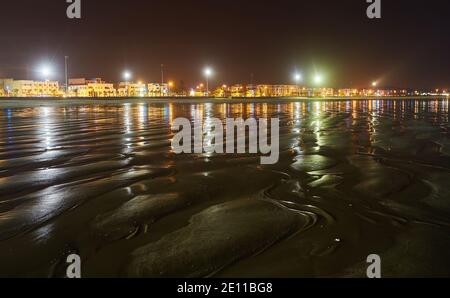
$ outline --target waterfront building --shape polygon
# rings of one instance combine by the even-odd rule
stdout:
[[[120,82],[118,86],[117,92],[118,96],[123,97],[128,97],[126,96],[135,97],[143,97],[148,96],[148,90],[146,84],[141,82],[136,83],[132,82]]]
[[[257,86],[253,84],[249,84],[248,86],[247,84],[246,92],[245,96],[248,97],[254,97],[256,96]]]
[[[375,93],[376,96],[395,96],[397,95],[397,91],[395,90],[377,90]]]
[[[242,84],[235,84],[230,87],[230,92],[232,97],[245,97],[246,95],[246,86],[245,86]]]
[[[59,83],[56,81],[43,81],[21,80],[12,80],[12,86],[6,87],[12,89],[7,92],[12,96],[21,97],[57,97],[62,95],[62,92],[59,87]]]
[[[4,95],[2,96],[12,96],[13,84],[14,80],[11,78],[2,78],[4,79],[0,79],[0,93]]]
[[[279,84],[275,85],[257,85],[255,89],[252,90],[254,93],[256,97],[292,97],[297,96],[302,93],[301,92],[301,87],[297,85],[286,85]]]
[[[91,80],[88,80],[84,78],[78,78],[74,79],[70,79],[69,82],[68,92],[68,96],[73,97],[112,97],[116,96],[116,91],[112,83],[107,83],[100,78],[95,78]]]
[[[338,89],[338,96],[343,97],[349,97],[356,96],[360,95],[358,89],[352,89],[348,88],[346,89]]]
[[[161,84],[162,83],[150,83],[147,85],[148,91],[148,96],[152,97],[169,96],[169,84],[165,83]]]
[[[223,98],[227,98],[232,96],[231,90],[232,88],[226,85],[222,85],[214,90],[212,94],[214,96],[212,97]]]
[[[361,96],[374,96],[376,92],[374,89],[363,89],[357,93]]]
[[[327,88],[323,87],[325,88],[314,88],[313,91],[313,97],[333,97],[334,95],[334,89],[332,88]]]

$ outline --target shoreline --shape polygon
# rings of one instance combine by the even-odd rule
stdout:
[[[203,103],[285,103],[305,101],[327,101],[380,100],[438,100],[449,99],[448,96],[439,95],[441,96],[412,96],[396,97],[392,96],[384,97],[320,97],[270,97],[248,98],[241,97],[239,98],[183,97],[176,97],[164,98],[160,97],[152,98],[148,97],[106,98],[61,98],[57,97],[41,98],[0,98],[0,108],[20,108],[25,107],[54,106],[86,105],[107,104],[140,103],[154,103],[158,104],[171,103],[181,104],[184,103],[188,104]]]

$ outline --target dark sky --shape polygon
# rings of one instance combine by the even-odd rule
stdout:
[[[184,80],[187,87],[202,80],[202,68],[207,64],[215,69],[214,83],[250,82],[252,72],[256,83],[290,83],[296,68],[302,71],[308,84],[313,71],[323,73],[328,85],[335,87],[363,87],[378,79],[383,86],[437,88],[450,87],[450,0],[382,0],[382,20],[369,20],[366,15],[366,0],[113,0],[82,0],[82,20],[69,20],[65,13],[67,5],[65,0],[2,0],[0,7],[0,77],[39,78],[36,69],[42,62],[49,61],[60,75],[54,78],[63,80],[64,55],[70,56],[70,77],[99,77],[118,82],[124,69],[131,69],[136,80],[159,81],[161,62],[165,65],[167,77],[177,82]]]

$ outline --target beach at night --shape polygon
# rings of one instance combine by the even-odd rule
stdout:
[[[8,107],[1,103],[0,121],[0,277],[63,277],[66,271],[66,256],[72,253],[81,255],[84,277],[365,277],[367,255],[376,252],[383,258],[383,275],[387,277],[448,277],[450,273],[449,202],[450,152],[448,99],[404,99],[374,100],[299,100],[259,102],[153,102],[149,100],[132,100],[92,103],[74,101],[67,105],[56,101]],[[280,118],[280,161],[273,165],[261,165],[256,154],[211,154],[175,155],[171,146],[173,120],[180,117],[207,122],[211,118]]]
[[[81,297],[109,291],[122,296],[135,292],[185,297],[260,296],[327,295],[389,295],[397,287],[404,296],[422,286],[431,294],[450,277],[450,16],[450,2],[446,0],[284,0],[196,1],[176,0],[16,0],[3,2],[0,8],[0,232],[0,277],[16,296],[25,290]],[[55,290],[60,281],[64,290]],[[418,279],[434,280],[426,284]]]

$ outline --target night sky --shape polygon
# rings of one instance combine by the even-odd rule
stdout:
[[[70,77],[101,77],[110,81],[120,81],[123,69],[132,70],[135,80],[160,81],[160,64],[164,64],[167,78],[179,83],[183,79],[187,88],[201,81],[203,67],[208,65],[215,69],[214,84],[250,83],[252,75],[254,83],[292,83],[292,73],[297,69],[303,73],[307,84],[314,70],[323,74],[330,87],[365,87],[375,80],[380,81],[380,85],[395,87],[436,88],[450,87],[450,0],[409,1],[405,0],[382,0],[382,20],[369,20],[366,15],[367,4],[365,0],[108,0],[82,0],[82,20],[71,20],[66,17],[66,0],[2,0],[0,8],[0,77],[39,79],[37,67],[48,60],[59,74],[53,78],[63,80],[64,55],[70,56]]]

